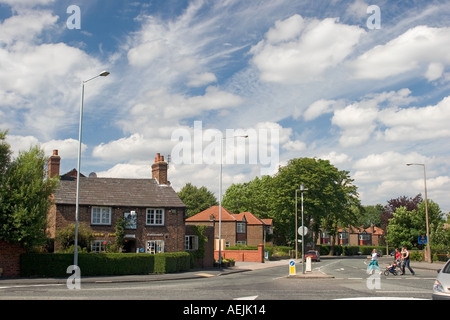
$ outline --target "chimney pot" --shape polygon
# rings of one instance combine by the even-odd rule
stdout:
[[[167,174],[168,168],[168,164],[164,161],[164,157],[159,154],[161,153],[157,153],[154,164],[152,164],[152,178],[157,180],[159,184],[168,184]]]
[[[49,178],[52,178],[59,175],[60,173],[60,162],[61,158],[58,154],[58,150],[54,149],[56,150],[53,150],[53,155],[50,157],[49,157],[47,165],[48,175]]]

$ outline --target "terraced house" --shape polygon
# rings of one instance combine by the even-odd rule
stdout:
[[[94,233],[95,239],[90,246],[91,251],[104,251],[105,245],[115,241],[115,228],[119,217],[124,217],[126,221],[124,251],[129,252],[158,253],[163,252],[176,252],[185,250],[185,206],[171,186],[167,178],[168,165],[163,156],[158,153],[152,166],[152,179],[99,178],[95,174],[91,174],[87,177],[80,174],[79,223],[87,225]],[[75,222],[76,202],[76,169],[61,176],[59,185],[54,195],[54,202],[48,216],[49,233],[53,238],[57,231]],[[48,166],[49,176],[59,175],[60,161],[61,159],[56,149],[49,159]],[[55,243],[55,249],[58,249],[58,243]]]

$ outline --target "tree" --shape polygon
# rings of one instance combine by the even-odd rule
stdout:
[[[2,132],[0,135],[0,162],[0,170],[4,171],[0,180],[0,239],[12,243],[18,243],[29,249],[34,246],[43,245],[46,241],[47,213],[51,204],[51,197],[57,185],[57,179],[48,179],[46,171],[46,159],[43,151],[37,147],[33,147],[27,152],[20,152],[18,157],[12,162],[10,156],[10,147],[6,146],[4,140],[7,132]]]
[[[358,216],[358,219],[356,225],[365,228],[371,227],[369,226],[373,225],[379,227],[381,227],[381,216],[384,212],[384,208],[381,204],[377,204],[377,205],[362,206]]]
[[[308,190],[304,195],[305,226],[314,232],[316,238],[319,230],[323,225],[331,233],[336,233],[338,224],[350,224],[355,218],[355,212],[352,207],[359,204],[356,189],[351,180],[347,171],[340,171],[326,160],[311,158],[290,159],[286,166],[280,167],[277,173],[273,177],[264,176],[247,183],[232,185],[226,192],[224,198],[224,205],[229,211],[236,212],[249,211],[261,218],[272,218],[274,225],[274,239],[277,244],[294,243],[295,237],[295,190],[299,189],[302,183]],[[298,193],[298,215],[300,218],[300,193]]]
[[[382,229],[386,231],[387,226],[390,218],[391,219],[395,211],[402,206],[406,208],[407,211],[417,210],[418,206],[423,200],[420,193],[413,198],[405,196],[402,196],[388,201],[384,208],[384,211],[381,216],[381,225]]]
[[[185,205],[186,205],[187,209],[186,217],[190,217],[210,207],[218,204],[217,200],[212,192],[208,191],[206,187],[202,186],[203,187],[198,188],[190,183],[187,183],[178,193],[178,195]]]
[[[272,177],[268,176],[263,176],[262,178],[256,177],[252,181],[244,183],[231,185],[226,191],[224,195],[222,205],[228,210],[234,213],[249,212],[261,218],[270,218],[273,210],[273,204],[272,197],[273,193],[272,188]]]
[[[426,234],[426,216],[425,203],[423,200],[417,207],[417,209],[409,210],[404,206],[397,208],[389,222],[387,229],[387,239],[391,245],[398,247],[404,245],[410,247],[419,247],[418,241],[418,237]],[[438,205],[431,200],[428,200],[428,218],[430,230],[430,243],[432,243],[433,238],[438,239],[441,232],[440,229],[443,225],[444,220],[443,215]]]

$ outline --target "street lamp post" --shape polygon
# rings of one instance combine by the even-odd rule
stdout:
[[[248,138],[248,135],[244,135],[242,136],[222,137],[220,140],[220,166],[219,187],[219,242],[218,246],[219,250],[219,256],[218,263],[220,269],[221,267],[222,261],[221,234],[221,230],[222,210],[222,181],[223,153],[223,140],[230,138],[242,137],[243,138]]]
[[[302,271],[303,275],[305,273],[304,258],[304,229],[305,231],[303,215],[304,216],[303,195],[303,191],[309,190],[304,188],[304,185],[300,185],[300,189],[296,189],[295,192],[295,245],[295,257],[297,261],[298,259],[298,229],[297,225],[298,220],[297,199],[297,192],[301,190],[301,209],[302,241]]]
[[[305,269],[304,246],[305,239],[304,238],[305,234],[304,217],[303,195],[303,192],[309,189],[305,189],[303,183],[301,186],[300,184],[301,198],[301,212],[302,230],[302,273],[305,274]]]
[[[102,71],[101,73],[87,80],[82,81],[80,113],[79,126],[78,152],[77,169],[77,173],[76,196],[76,203],[75,224],[75,228],[74,251],[74,265],[78,267],[78,231],[79,209],[79,200],[80,178],[81,152],[82,136],[82,124],[84,101],[84,84],[100,76],[105,77],[111,74],[107,71]]]
[[[415,163],[408,163],[407,166],[416,165],[423,166],[424,176],[424,181],[425,201],[426,221],[426,225],[427,245],[427,261],[432,264],[430,245],[429,226],[428,206],[427,201],[427,195],[426,176],[426,169],[425,164]]]

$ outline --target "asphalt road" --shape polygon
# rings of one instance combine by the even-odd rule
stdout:
[[[141,282],[126,282],[110,283],[106,282],[88,283],[83,283],[80,290],[69,290],[65,284],[38,284],[8,285],[0,286],[0,300],[174,300],[197,301],[204,300],[215,301],[241,299],[250,300],[318,300],[351,299],[431,299],[432,287],[437,272],[426,270],[416,270],[416,276],[407,275],[403,276],[386,276],[377,274],[371,275],[367,274],[367,265],[369,261],[364,258],[354,259],[331,259],[312,264],[313,270],[323,272],[335,278],[310,279],[288,278],[289,269],[287,265],[220,276],[213,276],[206,271],[201,273],[201,278],[193,279]],[[381,258],[380,265],[382,269],[390,262],[391,258]]]

